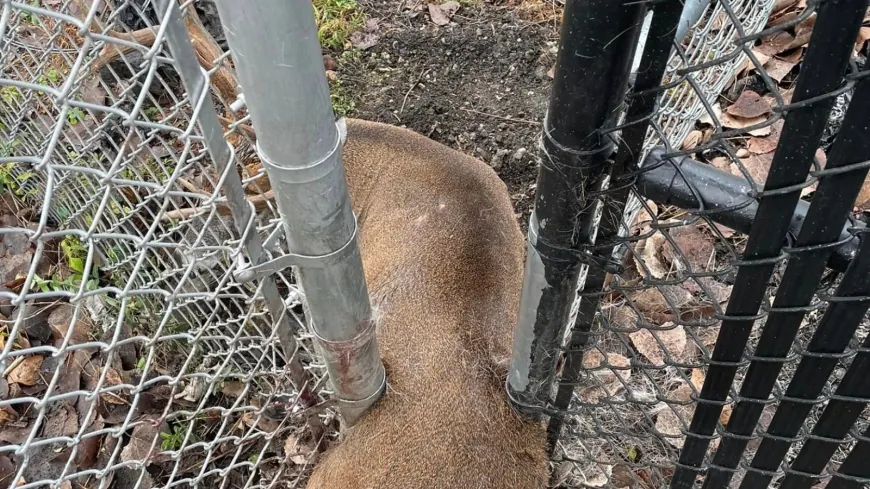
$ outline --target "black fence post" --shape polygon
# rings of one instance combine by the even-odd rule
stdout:
[[[613,251],[620,244],[619,231],[623,223],[626,204],[636,172],[650,123],[649,119],[655,108],[658,97],[664,89],[660,87],[671,52],[683,8],[682,2],[678,0],[668,0],[657,4],[653,7],[650,27],[632,93],[627,96],[628,104],[625,121],[621,125],[621,134],[607,192],[603,195],[602,215],[594,249],[591,254],[596,258],[589,261],[589,267],[580,300],[579,307],[565,351],[565,363],[558,385],[554,406],[555,412],[548,422],[548,444],[552,449],[558,440],[564,420],[563,412],[568,408],[577,383],[581,381],[581,369],[584,353],[594,341],[592,328],[600,307],[600,293],[603,288],[608,273],[614,273]]]
[[[759,206],[738,272],[705,380],[670,487],[674,489],[691,489],[695,484],[723,408],[726,404],[738,368],[741,364],[750,334],[766,292],[768,281],[775,267],[783,258],[782,247],[793,214],[834,102],[831,93],[840,87],[867,4],[867,0],[834,0],[818,2],[817,19],[796,86],[792,104],[786,108],[785,123],[763,191],[758,194]],[[705,489],[724,486],[724,480],[715,469]],[[743,421],[732,417],[729,423],[742,426]]]
[[[529,241],[519,316],[514,338],[513,355],[507,383],[507,392],[515,409],[531,417],[537,417],[548,409],[554,376],[583,260],[580,249],[590,244],[600,203],[595,194],[606,181],[614,145],[605,130],[616,125],[627,86],[633,56],[646,8],[644,3],[621,0],[567,0],[564,11],[554,82],[542,136],[535,208],[529,223]]]

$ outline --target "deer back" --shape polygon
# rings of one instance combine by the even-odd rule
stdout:
[[[368,285],[376,315],[378,339],[389,382],[385,396],[346,433],[343,440],[325,454],[308,482],[309,489],[382,488],[544,488],[548,478],[543,426],[522,420],[509,408],[503,388],[522,282],[524,242],[504,183],[483,163],[408,130],[377,123],[348,120],[344,157],[350,193],[360,226],[360,246]]]

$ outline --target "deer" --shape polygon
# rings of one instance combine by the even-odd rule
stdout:
[[[343,434],[344,439],[323,454],[307,484],[308,489],[380,488],[492,488],[527,489],[547,487],[548,465],[544,428],[540,423],[526,420],[510,408],[504,387],[522,283],[525,244],[505,185],[489,165],[409,130],[375,122],[347,119],[343,156],[351,199],[360,227],[359,240],[365,275],[376,314],[378,340],[388,379],[387,391],[377,403]]]
[[[342,434],[343,439],[321,456],[308,481],[308,489],[378,488],[382,489],[465,488],[536,489],[547,487],[549,467],[543,424],[523,418],[510,407],[504,387],[518,311],[524,268],[524,241],[505,185],[489,165],[410,130],[389,125],[355,119],[342,119],[343,157],[351,200],[359,227],[359,241],[366,281],[376,315],[378,343],[387,375],[387,388],[382,398]],[[236,100],[237,77],[230,65],[219,56],[220,50],[191,5],[186,8],[185,24],[203,68],[213,72],[212,87],[223,101]],[[252,174],[262,170],[251,141],[256,135],[251,127],[237,123],[238,132],[227,137],[236,149],[236,158]],[[275,196],[267,179],[259,179],[257,194],[247,198],[259,212]],[[153,27],[133,33],[143,45],[153,39]],[[110,63],[120,54],[109,52],[101,55],[100,66]],[[226,129],[238,118],[219,116]],[[180,209],[176,219],[199,209]]]

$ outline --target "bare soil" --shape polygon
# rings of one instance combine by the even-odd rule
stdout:
[[[356,100],[356,109],[351,115],[358,118],[404,126],[490,164],[507,184],[519,220],[524,228],[533,205],[537,172],[536,152],[551,81],[547,74],[554,60],[556,30],[551,22],[531,22],[522,19],[512,5],[476,4],[462,7],[446,26],[437,26],[431,21],[424,4],[397,0],[375,0],[362,3],[369,19],[378,19],[378,43],[355,57],[335,55],[338,78]]]

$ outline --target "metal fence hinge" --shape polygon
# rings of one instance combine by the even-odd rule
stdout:
[[[290,267],[311,268],[327,268],[342,261],[357,248],[353,246],[356,241],[358,233],[358,225],[355,218],[353,232],[349,240],[336,251],[323,255],[316,256],[286,253],[260,264],[241,268],[233,273],[234,278],[240,283],[245,283],[254,280],[261,279],[280,272]]]

